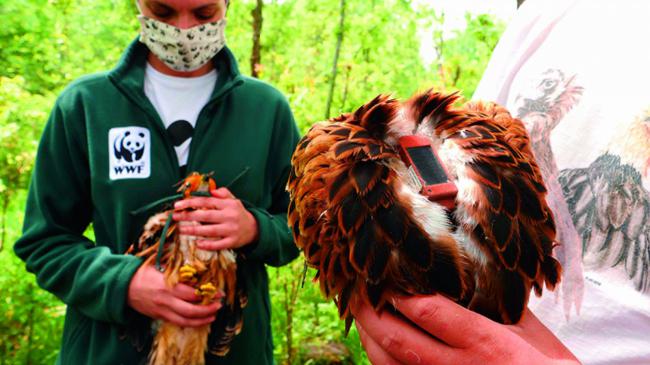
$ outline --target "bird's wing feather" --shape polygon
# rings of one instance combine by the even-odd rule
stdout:
[[[218,312],[215,320],[211,324],[211,329],[207,345],[208,351],[213,354],[219,356],[224,356],[229,352],[231,344],[235,336],[239,334],[243,327],[243,319],[244,309],[248,302],[248,298],[246,284],[243,274],[244,266],[240,257],[237,257],[236,280],[229,279],[230,283],[235,283],[236,288],[232,292],[234,295],[233,301],[224,303],[225,304]]]
[[[312,127],[297,148],[292,160],[293,167],[288,184],[291,200],[288,223],[293,229],[295,241],[304,252],[309,265],[318,269],[317,278],[326,297],[335,297],[342,318],[351,319],[348,304],[357,291],[377,308],[383,305],[382,293],[388,289],[414,294],[422,294],[440,291],[458,300],[467,290],[461,267],[461,258],[454,241],[449,237],[431,238],[414,216],[411,204],[403,195],[403,186],[395,170],[389,166],[391,162],[399,160],[396,152],[382,141],[396,107],[395,102],[384,97],[376,99],[352,114]]]
[[[499,109],[493,104],[468,104],[464,109],[456,109],[452,106],[458,97],[429,92],[415,97],[407,105],[411,110],[407,113],[417,117],[422,125],[417,130],[434,129],[437,137],[443,139],[438,153],[455,177],[458,190],[456,217],[478,247],[478,254],[486,257],[484,279],[479,279],[479,291],[493,294],[498,305],[492,315],[507,322],[517,322],[525,306],[531,286],[539,293],[544,285],[552,289],[559,280],[560,265],[551,255],[555,237],[555,227],[551,211],[545,201],[546,190],[538,168],[534,161],[524,126],[503,109]]]

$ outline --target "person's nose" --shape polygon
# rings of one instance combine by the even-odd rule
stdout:
[[[176,26],[179,28],[183,29],[187,29],[195,26],[199,24],[198,23],[196,19],[190,14],[183,14],[179,15],[178,20]]]

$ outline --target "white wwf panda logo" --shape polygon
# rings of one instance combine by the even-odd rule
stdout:
[[[121,158],[128,162],[138,161],[142,158],[145,148],[145,135],[143,132],[133,133],[127,130],[124,134],[115,139],[114,148],[115,157],[119,159]]]
[[[109,176],[111,180],[141,178],[148,178],[150,175],[150,133],[148,129],[140,127],[122,127],[109,129]]]

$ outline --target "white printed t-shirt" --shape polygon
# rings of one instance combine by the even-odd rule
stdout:
[[[171,140],[174,145],[180,167],[184,167],[187,163],[192,137],[199,113],[209,100],[217,80],[217,74],[216,69],[202,76],[189,78],[166,75],[155,69],[147,62],[144,81],[144,91],[161,118]]]
[[[544,293],[541,299],[531,296],[529,307],[581,361],[587,364],[650,364],[650,20],[650,0],[527,0],[517,13],[499,42],[481,82],[473,98],[495,101],[505,106],[526,125],[549,191],[547,199],[556,216],[559,247],[554,250],[564,269],[560,290]]]

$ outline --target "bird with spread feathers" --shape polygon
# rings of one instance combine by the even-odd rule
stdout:
[[[356,111],[313,126],[298,145],[292,158],[292,169],[287,186],[291,198],[288,215],[288,222],[298,246],[303,250],[307,264],[317,270],[316,278],[325,296],[335,301],[348,330],[353,320],[349,307],[352,300],[367,300],[377,311],[390,307],[387,293],[410,295],[442,294],[469,308],[501,323],[517,323],[522,316],[532,288],[538,296],[544,287],[552,290],[560,280],[561,266],[552,256],[556,232],[553,216],[545,201],[546,191],[539,168],[534,159],[524,125],[497,104],[475,102],[456,109],[457,96],[428,91],[403,102],[381,95]],[[413,135],[426,137],[439,156],[457,190],[454,207],[450,209],[421,195],[398,152],[400,138]]]
[[[196,237],[179,233],[178,226],[184,224],[201,224],[197,222],[174,222],[170,217],[175,210],[171,209],[153,215],[147,222],[137,244],[132,245],[127,252],[146,259],[142,265],[154,265],[164,272],[165,283],[171,288],[178,283],[184,283],[195,288],[198,296],[202,297],[201,304],[205,305],[214,301],[216,292],[224,292],[223,307],[218,311],[214,323],[195,328],[183,327],[164,321],[158,321],[154,324],[155,334],[148,364],[186,364],[199,365],[205,363],[205,353],[209,351],[218,356],[225,356],[228,352],[233,338],[241,332],[243,321],[243,309],[247,303],[247,296],[238,269],[238,258],[235,252],[229,249],[214,251],[203,250],[196,247]],[[217,187],[211,176],[194,172],[181,182],[178,199],[190,199],[194,196],[209,196],[209,192]]]

